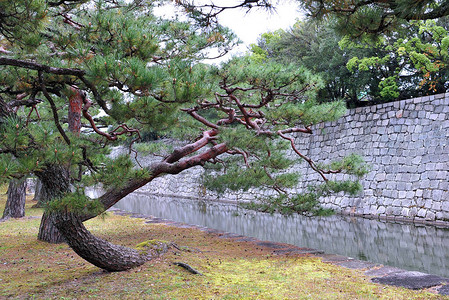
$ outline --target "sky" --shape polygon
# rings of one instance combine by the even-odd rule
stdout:
[[[232,29],[243,42],[243,44],[233,52],[235,53],[241,52],[243,53],[246,51],[248,46],[252,43],[256,43],[259,36],[263,33],[280,29],[288,29],[297,21],[295,20],[302,18],[302,14],[299,11],[299,7],[296,1],[291,1],[285,0],[275,4],[276,11],[271,12],[261,9],[253,9],[247,13],[247,10],[241,9],[236,9],[224,11],[219,18],[220,23]]]
[[[251,43],[256,43],[259,36],[263,33],[280,29],[287,29],[293,25],[297,19],[301,19],[303,15],[299,12],[299,7],[296,1],[292,0],[280,0],[274,2],[275,11],[267,11],[262,9],[254,8],[248,12],[247,9],[230,9],[220,13],[219,20],[221,24],[232,29],[243,43],[238,47],[234,49],[227,55],[223,58],[214,61],[213,63],[217,63],[224,60],[228,59],[233,55],[243,54],[247,52],[248,48]],[[172,9],[166,7],[162,10],[156,11],[156,14],[160,15],[164,15],[167,17],[174,14]],[[229,3],[229,0],[225,1]],[[221,1],[213,1],[217,2]]]

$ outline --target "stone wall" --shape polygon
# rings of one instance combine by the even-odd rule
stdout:
[[[320,124],[314,128],[315,135],[298,135],[296,139],[298,148],[305,154],[317,161],[328,161],[340,158],[351,153],[360,154],[370,166],[370,171],[361,182],[365,191],[356,197],[348,197],[340,195],[322,199],[322,205],[344,214],[388,219],[405,220],[420,222],[449,221],[449,93],[442,94],[411,99],[349,110],[345,116],[334,122]],[[202,171],[199,167],[175,176],[168,175],[157,179],[142,189],[146,192],[173,196],[217,199],[217,195],[204,190],[198,179]],[[252,200],[257,193],[257,189],[247,193],[229,194],[219,200]],[[304,163],[297,166],[298,171],[309,181],[318,180],[318,176]]]

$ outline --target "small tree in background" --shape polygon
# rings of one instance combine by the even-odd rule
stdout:
[[[5,207],[3,214],[2,219],[13,218],[20,218],[25,216],[25,212],[26,192],[27,184],[26,177],[19,179],[11,179],[9,183],[7,194],[7,199]]]

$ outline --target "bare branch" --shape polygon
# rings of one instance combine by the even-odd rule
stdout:
[[[203,136],[198,140],[195,142],[174,150],[172,154],[165,159],[164,162],[169,163],[173,163],[188,155],[197,151],[205,146],[211,141],[213,140],[218,133],[217,129],[213,129],[208,131],[203,132]]]
[[[80,69],[72,68],[58,68],[40,64],[32,61],[21,60],[4,57],[0,57],[0,65],[6,65],[20,67],[39,71],[53,74],[58,75],[65,75],[81,77],[85,75],[85,71]]]
[[[247,127],[250,127],[258,131],[259,133],[260,129],[259,125],[255,122],[251,120],[251,116],[248,113],[244,106],[243,106],[238,98],[231,94],[229,96],[237,105],[239,109],[243,115]]]
[[[34,106],[40,103],[44,101],[43,100],[34,98],[28,98],[30,99],[22,100],[15,100],[8,102],[8,105],[11,107],[25,106],[28,107],[36,107]]]
[[[110,112],[109,108],[107,107],[106,103],[98,92],[95,86],[82,75],[78,77],[80,78],[80,80],[90,89],[95,99],[95,100],[105,112],[105,113],[109,114]]]
[[[324,175],[323,171],[318,168],[313,160],[310,158],[301,153],[296,147],[294,141],[295,140],[291,137],[286,136],[282,131],[277,131],[278,135],[284,139],[290,141],[291,145],[291,147],[295,153],[307,162],[313,170],[317,172],[323,179],[324,181],[328,181],[327,177]]]
[[[117,138],[117,136],[111,136],[108,134],[98,129],[92,117],[88,112],[89,108],[92,106],[92,102],[86,97],[83,97],[83,107],[82,111],[83,115],[89,122],[92,128],[96,133],[105,137],[109,140],[116,140]]]
[[[198,114],[195,110],[196,109],[183,109],[181,110],[186,112],[194,118],[205,125],[209,127],[214,129],[218,129],[220,127],[215,124],[214,124]]]
[[[233,155],[242,155],[243,158],[246,166],[247,168],[251,168],[250,167],[248,160],[248,153],[237,148],[235,148],[228,150],[226,153]]]

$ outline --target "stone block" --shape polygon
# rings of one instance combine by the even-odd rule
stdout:
[[[385,206],[380,206],[377,208],[377,213],[375,214],[381,215],[379,214],[383,214],[387,211],[386,210]]]
[[[393,199],[392,206],[397,207],[401,206],[401,200],[397,199],[395,199],[394,201]]]
[[[380,181],[384,181],[386,178],[386,173],[380,173],[376,174],[375,178],[378,182]]]
[[[422,157],[420,156],[419,156],[412,158],[411,161],[412,164],[420,164],[422,159]]]
[[[431,207],[431,209],[435,211],[439,211],[440,210],[442,206],[441,202],[434,201]]]
[[[397,216],[401,215],[402,208],[400,207],[393,207],[392,214],[392,215]]]
[[[399,194],[399,199],[405,199],[406,197],[406,193],[408,192],[404,191],[401,191],[400,189]]]
[[[426,220],[434,221],[436,216],[436,214],[435,213],[431,211],[427,211],[427,213],[425,217]]]
[[[442,202],[442,205],[441,210],[445,212],[449,212],[449,200],[447,201]]]
[[[410,209],[408,208],[404,208],[406,207],[402,208],[401,213],[402,216],[407,217],[409,216]]]
[[[412,204],[412,200],[409,198],[405,199],[402,199],[401,204],[401,206],[406,207],[410,207]]]
[[[418,210],[417,216],[423,218],[426,216],[427,210],[422,208]]]
[[[447,199],[443,199],[443,191],[438,189],[436,189],[432,191],[432,199],[436,200],[435,201],[445,200]]]

